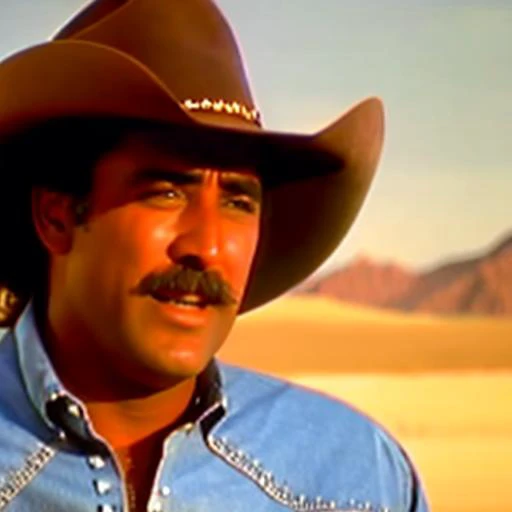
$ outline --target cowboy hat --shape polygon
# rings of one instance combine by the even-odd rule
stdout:
[[[0,145],[7,145],[11,138],[49,120],[67,118],[84,119],[109,118],[156,123],[199,134],[204,144],[249,160],[264,182],[264,206],[272,213],[262,221],[261,236],[247,290],[239,312],[246,312],[277,297],[309,276],[338,246],[353,222],[369,189],[380,155],[383,137],[383,108],[379,99],[371,98],[360,103],[320,132],[310,135],[275,133],[262,129],[260,115],[254,103],[235,37],[223,16],[212,0],[96,0],[76,16],[48,42],[17,53],[0,64]],[[17,232],[8,230],[7,256],[0,256],[0,284],[16,292],[19,256],[14,238]],[[0,214],[6,223],[20,199],[13,192],[17,173],[3,170],[3,193]]]

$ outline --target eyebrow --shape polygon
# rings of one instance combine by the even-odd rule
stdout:
[[[148,168],[140,171],[131,176],[129,183],[135,186],[149,183],[157,181],[164,181],[178,185],[197,185],[202,183],[203,179],[203,171],[199,169],[187,170],[179,170],[155,168]],[[246,195],[256,201],[261,202],[262,198],[262,188],[258,178],[252,175],[229,171],[219,171],[221,175],[219,182],[223,191],[233,195]]]

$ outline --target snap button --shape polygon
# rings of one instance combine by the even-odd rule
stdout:
[[[81,418],[81,411],[78,405],[74,403],[70,403],[67,408],[68,412],[72,415],[78,418]]]
[[[109,493],[112,487],[111,483],[105,480],[94,480],[94,485],[98,494],[100,495],[104,495]]]
[[[97,455],[93,455],[88,458],[88,462],[91,468],[96,469],[100,469],[104,468],[106,464],[104,460],[101,456]]]
[[[53,402],[65,396],[65,394],[61,391],[54,391],[50,393],[48,400],[49,402]]]
[[[99,505],[97,511],[100,512],[116,512],[116,511],[115,507],[105,504],[101,504],[103,505]]]

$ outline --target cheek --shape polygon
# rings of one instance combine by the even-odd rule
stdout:
[[[173,231],[168,225],[149,220],[144,217],[133,215],[129,223],[124,224],[124,229],[115,228],[113,236],[118,240],[118,249],[122,248],[123,256],[129,264],[133,265],[145,274],[168,264],[168,250],[170,237],[173,236]]]
[[[250,226],[245,226],[245,229],[241,229],[231,230],[229,235],[225,238],[225,249],[226,257],[229,263],[230,272],[232,276],[235,285],[240,288],[244,288],[251,269],[258,242],[259,232],[259,225],[255,224]]]
[[[99,274],[103,274],[103,280],[113,286],[131,287],[138,283],[146,274],[167,263],[166,256],[166,250],[170,234],[170,230],[168,225],[164,227],[148,217],[144,217],[136,211],[119,209],[103,215],[92,222],[85,232],[81,233],[77,238],[77,251],[81,255],[83,264],[94,269]]]
[[[113,232],[113,236],[118,238],[120,243],[131,256],[133,260],[143,265],[148,264],[152,272],[156,263],[156,265],[168,264],[168,250],[170,242],[176,235],[176,220],[173,216],[149,215],[145,212],[140,211],[137,207],[134,211],[119,223],[114,226]]]

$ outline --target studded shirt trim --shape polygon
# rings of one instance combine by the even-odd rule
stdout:
[[[392,512],[390,508],[377,506],[367,502],[363,502],[352,499],[344,503],[339,503],[333,500],[326,500],[320,497],[313,499],[307,497],[303,494],[296,494],[284,483],[278,483],[272,473],[264,468],[260,462],[254,459],[224,439],[219,439],[209,435],[208,440],[209,446],[216,454],[253,481],[271,498],[295,512]]]
[[[49,446],[44,445],[28,456],[22,467],[7,474],[0,486],[0,510],[2,510],[28,485],[49,462],[56,455],[56,450]]]

